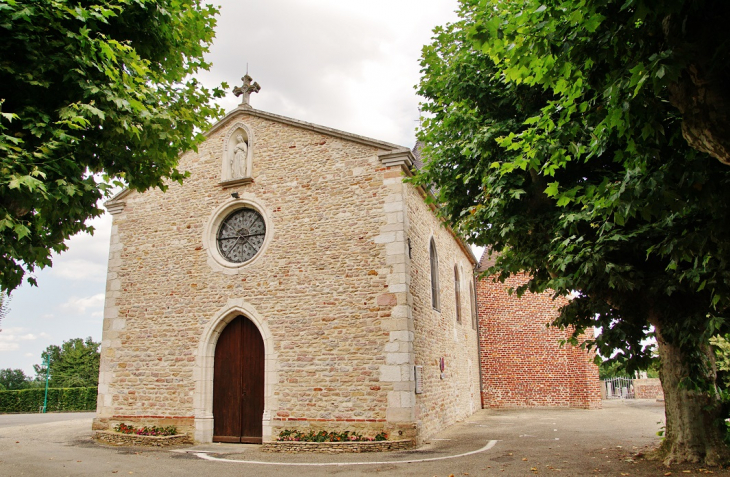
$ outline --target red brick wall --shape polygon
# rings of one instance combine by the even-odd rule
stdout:
[[[520,298],[507,292],[508,288],[517,286],[526,280],[526,276],[515,276],[503,283],[495,283],[489,278],[478,281],[477,287],[482,381],[482,407],[562,407],[595,408],[601,406],[598,368],[592,362],[593,354],[567,344],[561,348],[559,341],[570,337],[571,331],[546,326],[557,314],[557,309],[565,302],[553,301],[550,293],[536,294],[526,293]]]

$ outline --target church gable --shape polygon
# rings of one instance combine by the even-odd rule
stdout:
[[[405,181],[417,158],[405,147],[250,108],[248,97],[261,88],[246,75],[237,91],[244,102],[211,128],[199,148],[181,155],[179,169],[190,173],[184,184],[172,183],[167,191],[122,192],[105,204],[114,217],[107,282],[96,428],[109,428],[120,422],[162,426],[174,424],[200,442],[257,442],[274,440],[282,429],[353,431],[372,436],[380,432],[418,442],[475,411],[481,403],[476,303],[471,271],[476,262],[469,248],[437,216],[424,198],[429,192]]]
[[[250,108],[247,96],[261,88],[247,76],[239,91],[244,102],[209,130],[199,149],[181,155],[179,169],[191,173],[183,184],[172,183],[167,191],[123,192],[106,204],[114,219],[106,296],[99,402],[95,427],[108,427],[122,421],[150,425],[176,425],[202,442],[257,442],[274,440],[282,429],[353,431],[372,436],[379,432],[418,442],[473,412],[480,406],[478,334],[472,269],[476,262],[469,248],[434,214],[433,206],[423,201],[428,192],[403,180],[412,173],[414,155],[405,147]],[[235,401],[221,396],[236,395]]]
[[[181,157],[180,169],[189,170],[192,174],[201,173],[208,179],[212,178],[209,167],[214,164],[218,167],[214,181],[217,185],[227,188],[258,181],[285,181],[315,171],[321,176],[321,180],[331,180],[333,173],[340,177],[355,177],[374,172],[386,162],[390,163],[394,154],[405,164],[410,165],[411,155],[407,148],[256,110],[239,107],[214,126],[206,133],[208,140],[199,147],[198,153],[187,153]],[[200,167],[205,167],[205,171],[196,171]]]
[[[393,295],[403,292],[403,271],[388,260],[405,246],[405,237],[388,230],[392,219],[403,223],[401,171],[411,163],[408,149],[240,106],[210,130],[198,150],[182,155],[179,168],[191,173],[182,185],[173,183],[166,192],[122,193],[107,204],[114,217],[105,314],[97,427],[115,423],[114,419],[161,424],[180,418],[178,425],[204,442],[213,439],[215,408],[213,397],[217,340],[229,325],[258,330],[263,344],[263,436],[268,441],[281,429],[300,423],[344,430],[359,426],[370,434],[387,429],[404,429],[411,434],[415,428],[402,410],[411,405],[400,397],[411,378],[389,363],[401,358],[397,346],[404,336],[393,310],[408,302]]]

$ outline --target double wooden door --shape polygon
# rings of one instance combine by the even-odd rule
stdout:
[[[262,443],[262,420],[264,408],[264,345],[262,337],[253,322],[243,316],[239,316],[228,324],[218,339],[215,352],[213,387],[214,442]]]

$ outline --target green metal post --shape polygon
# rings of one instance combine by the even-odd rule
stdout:
[[[44,403],[42,413],[46,413],[47,406],[48,386],[49,381],[50,365],[50,355],[47,355],[45,364],[47,369],[46,379],[45,390]]]

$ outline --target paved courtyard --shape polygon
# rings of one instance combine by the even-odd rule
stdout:
[[[606,400],[602,410],[553,409],[481,410],[468,419],[440,433],[419,449],[406,452],[336,455],[271,454],[260,452],[256,445],[213,444],[181,447],[176,449],[120,448],[101,446],[90,439],[92,414],[0,415],[0,476],[23,476],[174,475],[178,476],[233,475],[277,476],[294,474],[298,476],[341,475],[455,476],[596,475],[682,475],[703,472],[695,467],[674,467],[669,470],[635,456],[658,444],[657,432],[663,424],[663,403],[647,400]],[[713,475],[730,475],[722,469],[712,469]]]

